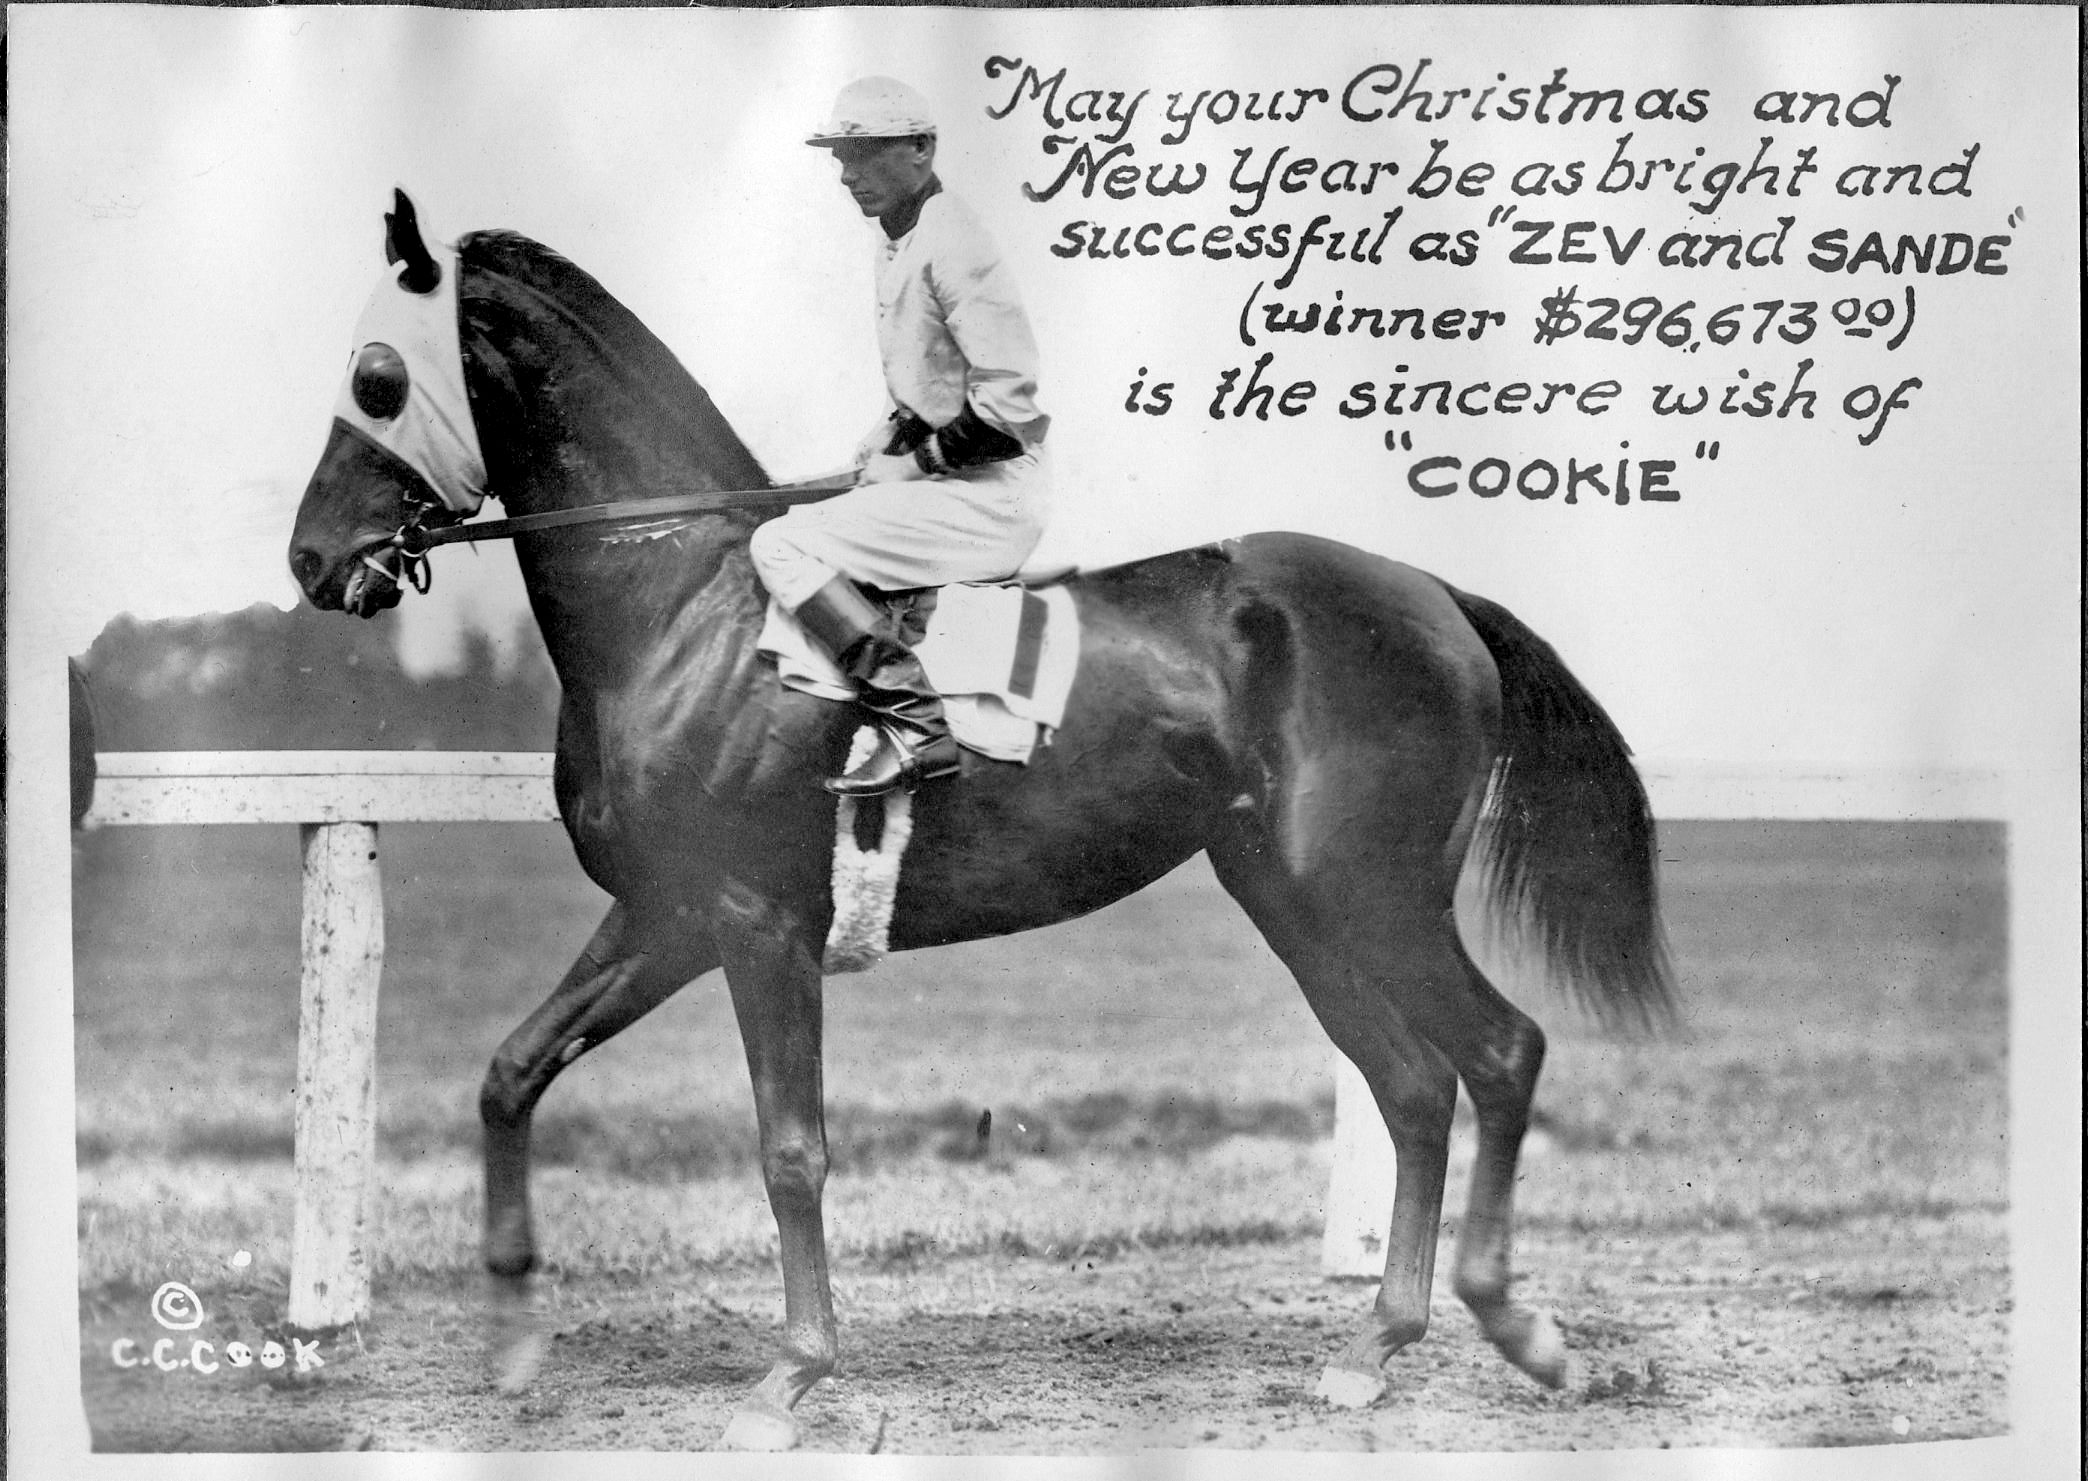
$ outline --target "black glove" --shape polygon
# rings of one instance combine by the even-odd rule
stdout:
[[[925,473],[941,474],[1007,460],[1020,455],[1025,450],[1019,440],[986,422],[966,403],[955,418],[942,428],[932,430],[912,448],[915,459]],[[905,451],[895,441],[892,452]]]
[[[934,429],[926,421],[904,407],[894,410],[891,415],[892,433],[884,449],[885,455],[892,456],[914,453],[933,433]]]

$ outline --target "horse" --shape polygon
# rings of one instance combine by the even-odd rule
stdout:
[[[1384,1395],[1388,1361],[1426,1332],[1452,1116],[1461,1080],[1476,1110],[1478,1150],[1453,1286],[1498,1352],[1541,1385],[1564,1384],[1569,1355],[1555,1318],[1511,1294],[1512,1188],[1547,1040],[1472,962],[1452,912],[1459,874],[1473,852],[1491,916],[1525,933],[1557,978],[1608,1025],[1655,1025],[1673,1011],[1648,800],[1617,727],[1546,642],[1501,606],[1404,565],[1306,534],[1264,533],[1071,577],[1082,647],[1061,730],[1026,766],[966,754],[961,775],[920,789],[889,935],[896,951],[992,937],[1068,920],[1131,894],[1199,853],[1290,971],[1328,1035],[1367,1081],[1398,1154],[1383,1280],[1364,1324],[1324,1367],[1321,1397],[1360,1406]],[[557,805],[581,866],[614,900],[598,930],[549,997],[498,1047],[481,1086],[491,1364],[502,1389],[526,1388],[547,1346],[529,1313],[536,1254],[528,1187],[532,1112],[557,1075],[714,966],[725,972],[758,1110],[761,1173],[778,1232],[786,1315],[779,1353],[725,1426],[727,1448],[788,1449],[799,1435],[794,1409],[838,1359],[823,1221],[822,980],[837,802],[817,784],[842,766],[855,707],[784,688],[756,645],[767,601],[747,557],[761,511],[719,507],[624,531],[580,523],[515,536],[527,596],[562,685],[554,779]],[[564,256],[509,230],[467,233],[437,261],[402,194],[387,219],[387,269],[373,307],[452,275],[455,364],[427,364],[365,344],[346,388],[368,412],[416,416],[407,378],[461,375],[482,469],[455,450],[412,459],[338,415],[296,514],[288,563],[314,605],[370,617],[423,581],[408,533],[465,517],[445,495],[468,473],[515,518],[681,489],[738,490],[773,486],[706,393],[638,318]]]

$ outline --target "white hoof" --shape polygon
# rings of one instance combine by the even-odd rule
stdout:
[[[1383,1376],[1354,1369],[1329,1365],[1323,1371],[1315,1392],[1316,1398],[1336,1407],[1352,1409],[1366,1408],[1378,1401],[1386,1393],[1387,1386]]]
[[[1520,1354],[1511,1357],[1518,1367],[1536,1381],[1551,1389],[1562,1389],[1569,1377],[1570,1355],[1559,1326],[1550,1312],[1535,1312]]]
[[[496,1345],[490,1360],[491,1376],[497,1391],[504,1395],[515,1396],[526,1392],[540,1373],[549,1347],[548,1337],[541,1331],[504,1333]]]
[[[721,1438],[721,1448],[733,1451],[774,1453],[794,1449],[799,1439],[799,1425],[789,1412],[764,1402],[751,1401],[734,1413]]]
[[[518,1395],[526,1391],[540,1373],[549,1350],[549,1335],[542,1312],[538,1308],[532,1284],[526,1279],[518,1282],[494,1279],[489,1307],[488,1373],[497,1390],[504,1395]]]

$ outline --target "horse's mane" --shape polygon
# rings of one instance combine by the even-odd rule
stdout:
[[[689,441],[692,466],[720,480],[723,487],[768,487],[768,476],[699,383],[649,328],[584,270],[560,254],[523,235],[509,230],[484,230],[465,235],[457,245],[464,269],[491,273],[517,284],[558,314],[590,341],[598,356],[655,423],[654,434],[665,439],[678,432]]]

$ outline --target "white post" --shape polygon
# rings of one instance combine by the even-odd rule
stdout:
[[[369,1312],[370,1227],[375,1165],[375,1033],[384,934],[376,825],[385,821],[557,822],[549,753],[231,752],[101,752],[90,826],[302,824],[303,876],[302,974],[295,1128],[296,1184],[288,1320],[292,1326],[320,1330],[365,1318]]]
[[[1362,1075],[1343,1054],[1334,1053],[1335,1119],[1333,1166],[1325,1212],[1322,1263],[1323,1273],[1330,1277],[1382,1277],[1391,1218],[1396,1172],[1396,1153],[1378,1107]]]
[[[301,993],[295,1120],[296,1199],[293,1225],[288,1323],[297,1328],[326,1329],[362,1319],[369,1314],[368,1232],[375,1173],[375,1037],[384,938],[376,823],[336,822],[302,825],[303,889]]]

